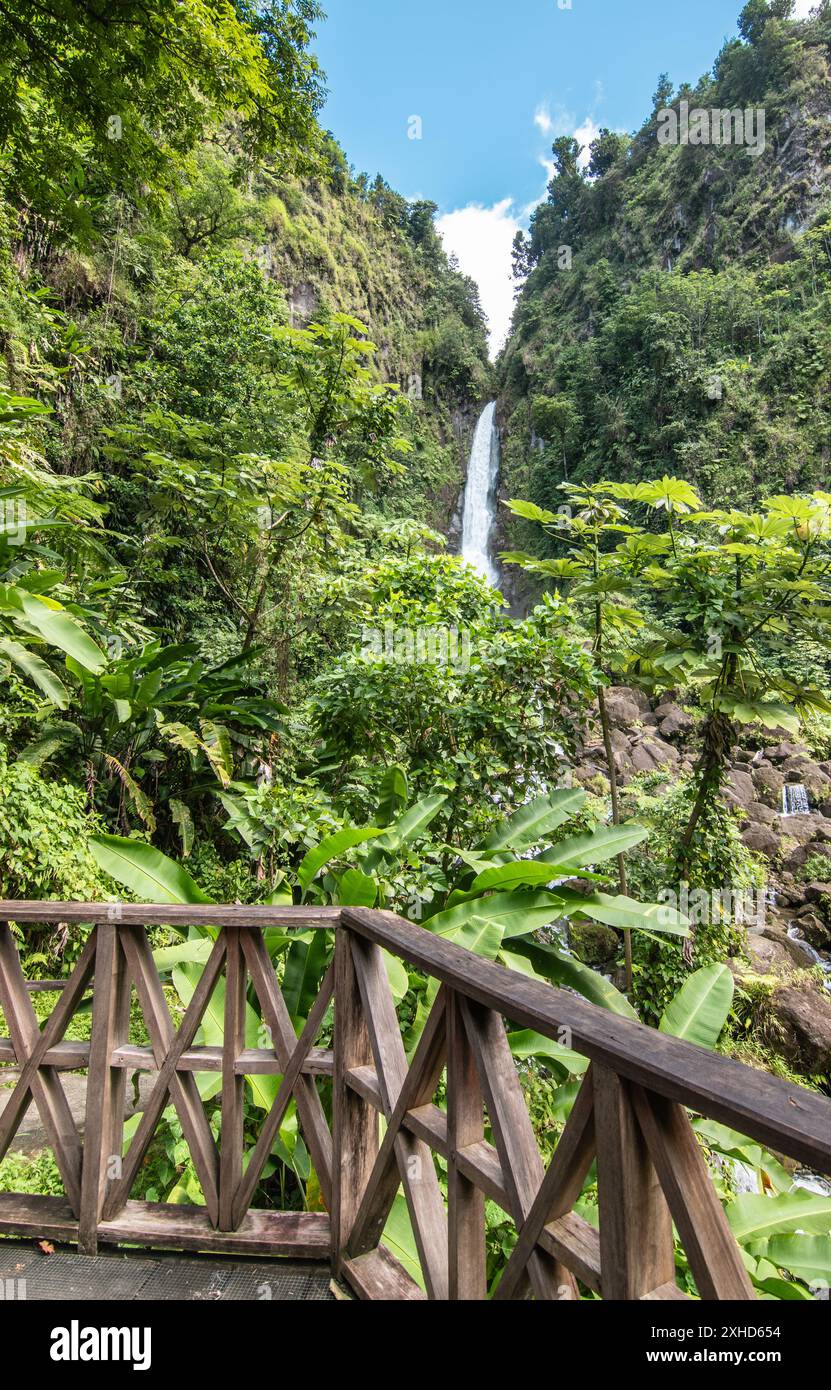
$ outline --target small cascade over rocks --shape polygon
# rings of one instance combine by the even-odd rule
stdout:
[[[804,785],[800,783],[786,783],[783,788],[782,795],[782,815],[785,817],[810,814],[810,803],[808,793]]]
[[[499,587],[499,573],[492,555],[492,543],[496,520],[497,488],[500,464],[499,433],[496,423],[496,402],[491,402],[484,409],[477,424],[470,455],[465,493],[461,550],[462,558],[477,569],[495,589]]]

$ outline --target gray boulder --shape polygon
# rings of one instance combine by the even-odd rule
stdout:
[[[785,869],[793,873],[797,873],[804,868],[810,859],[819,855],[823,856],[831,861],[831,845],[826,841],[817,841],[806,844],[798,845],[786,858],[783,865]]]
[[[753,778],[747,773],[733,768],[728,777],[724,791],[725,799],[731,804],[745,808],[756,801],[756,790]]]
[[[672,745],[653,735],[648,735],[643,741],[643,745],[656,764],[661,765],[669,764],[674,765],[679,762],[679,753]]]
[[[763,762],[753,771],[752,780],[757,795],[752,800],[757,800],[776,809],[781,808],[782,800],[782,791],[785,784],[785,776],[769,762]]]
[[[754,852],[763,854],[770,858],[774,857],[780,849],[780,837],[772,827],[759,823],[750,825],[742,834],[742,840],[746,847]]]
[[[772,1011],[782,1028],[781,1050],[792,1064],[809,1075],[824,1075],[831,1071],[831,1001],[826,993],[811,986],[790,986],[777,990],[772,999]]]
[[[631,728],[638,723],[641,717],[641,710],[635,701],[631,698],[629,690],[613,688],[605,692],[605,704],[608,717],[611,723],[619,728]]]
[[[677,737],[689,731],[693,725],[693,721],[690,715],[683,710],[676,704],[662,705],[656,712],[656,716],[660,722],[660,731],[663,737]]]

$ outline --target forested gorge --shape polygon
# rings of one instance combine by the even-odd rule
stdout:
[[[517,304],[510,340],[494,366],[477,286],[442,249],[432,201],[407,202],[382,177],[360,173],[319,120],[326,83],[313,55],[316,0],[158,0],[30,5],[8,0],[0,11],[0,891],[2,899],[382,906],[505,967],[576,992],[596,1005],[827,1093],[831,1074],[831,496],[828,492],[831,264],[828,135],[831,4],[797,25],[787,0],[751,0],[710,75],[678,93],[662,78],[649,119],[633,137],[603,130],[584,163],[575,140],[557,140],[551,189],[516,242]],[[695,1127],[758,1295],[806,1301],[831,1275],[831,1189],[722,1125],[699,1118]],[[502,437],[501,563],[513,605],[453,553],[472,432],[482,406],[497,395]],[[586,1059],[534,1032],[509,1035],[541,1152],[550,1157],[576,1098]],[[683,101],[705,107],[765,106],[767,149],[659,146],[658,111]],[[266,935],[294,1027],[301,1032],[332,956],[332,932]],[[258,1188],[260,1205],[319,1210],[322,1193],[291,1103]],[[178,1117],[168,1108],[134,1194],[163,1203],[205,1201]],[[153,929],[154,958],[175,1018],[190,1003],[210,948],[210,930]],[[28,978],[56,981],[79,959],[86,929],[38,930],[14,928]],[[410,1055],[435,999],[436,984],[387,956],[389,978]],[[11,1151],[0,1165],[0,1191],[60,1192],[60,1177],[49,1151]],[[488,1282],[496,1288],[517,1237],[502,1211],[488,1202]],[[385,1239],[420,1278],[404,1200],[398,1196]],[[246,1079],[250,1138],[274,1098],[270,1078]],[[220,1129],[217,1077],[199,1084],[215,1137]],[[590,1172],[577,1210],[597,1223],[596,1173]],[[221,1010],[204,1018],[200,1041],[222,1043]],[[265,1025],[251,1000],[245,1034],[252,1047]],[[89,1012],[79,1008],[66,1036],[89,1038]],[[678,1287],[697,1292],[679,1245]],[[46,1018],[56,994],[32,996]],[[147,1042],[138,1009],[130,1041]]]

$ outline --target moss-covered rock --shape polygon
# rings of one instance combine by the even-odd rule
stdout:
[[[579,960],[590,966],[595,967],[614,961],[619,947],[619,939],[615,930],[598,923],[586,922],[584,923],[571,923],[569,927],[569,943],[572,950]]]

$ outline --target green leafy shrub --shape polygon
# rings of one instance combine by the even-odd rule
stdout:
[[[96,818],[87,813],[85,792],[67,782],[45,778],[23,761],[10,761],[8,749],[0,744],[0,894],[5,898],[56,900],[99,900],[106,895],[107,883],[88,848],[88,838],[102,828]]]

